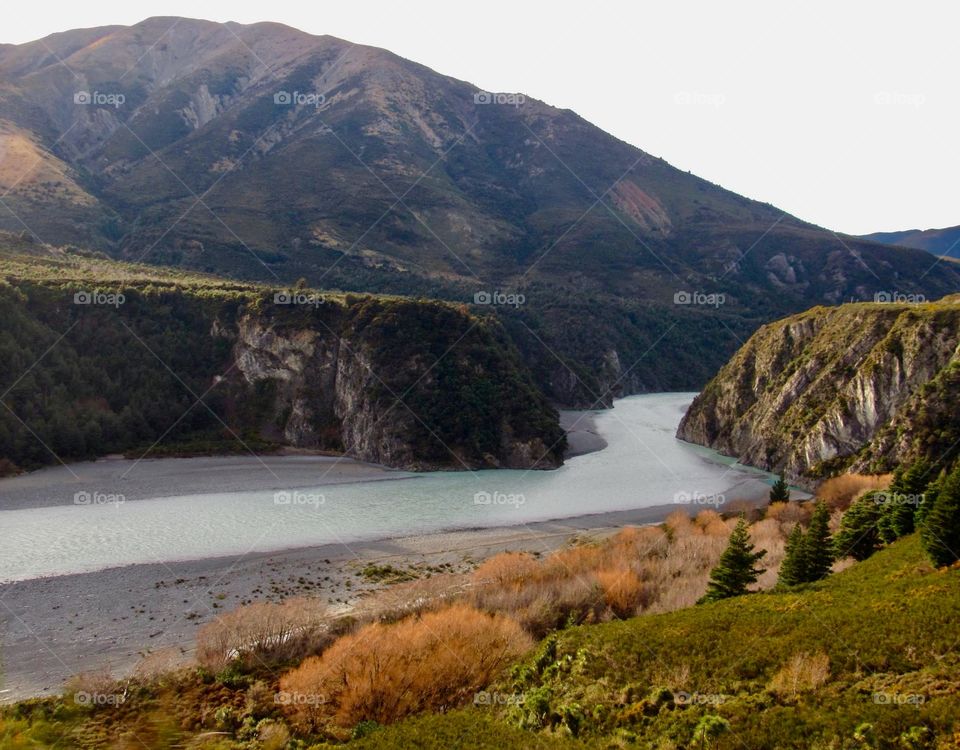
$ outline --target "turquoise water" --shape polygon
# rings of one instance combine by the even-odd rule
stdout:
[[[120,503],[52,506],[0,512],[0,581],[91,571],[115,566],[205,558],[334,543],[345,543],[450,529],[509,525],[688,501],[708,506],[717,500],[737,498],[738,489],[766,475],[674,438],[676,426],[694,394],[650,394],[618,400],[614,409],[596,414],[596,427],[609,444],[605,450],[573,458],[556,471],[489,471],[416,474],[398,473],[397,479],[293,489],[285,496],[269,491],[173,496]]]

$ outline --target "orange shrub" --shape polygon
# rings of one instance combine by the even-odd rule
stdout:
[[[389,625],[374,623],[337,641],[322,656],[310,658],[280,679],[280,696],[292,720],[305,731],[320,731],[354,726],[364,720],[390,723],[412,714],[428,710],[441,711],[463,704],[477,691],[489,684],[507,664],[523,655],[534,644],[517,623],[503,616],[485,614],[462,603]]]
[[[596,575],[604,594],[604,599],[613,614],[619,618],[625,618],[633,616],[649,604],[653,597],[650,585],[641,580],[632,569],[620,567],[601,570]]]
[[[817,488],[816,497],[827,503],[831,510],[846,510],[857,495],[865,491],[879,489],[886,489],[892,479],[892,474],[878,475],[851,474],[842,475],[826,480]]]
[[[474,572],[472,577],[474,581],[479,583],[494,582],[500,585],[517,582],[530,575],[539,566],[535,556],[525,552],[503,552],[492,557],[480,564]]]

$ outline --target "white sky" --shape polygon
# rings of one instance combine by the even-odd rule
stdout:
[[[427,0],[272,0],[268,3],[212,0],[56,0],[21,4],[3,10],[0,42],[19,43],[71,28],[133,23],[152,15],[176,15],[243,22],[270,20],[387,49],[490,91],[517,91],[573,110],[610,133],[678,166],[747,196],[770,202],[804,219],[848,233],[960,225],[957,178],[960,173],[960,84],[956,38],[960,6],[951,2],[721,2],[524,2],[520,0],[462,3]]]

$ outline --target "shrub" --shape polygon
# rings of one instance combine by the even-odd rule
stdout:
[[[446,609],[391,624],[373,623],[337,641],[321,656],[311,658],[281,678],[280,689],[292,697],[287,709],[298,726],[307,731],[353,727],[361,722],[372,721],[385,724],[425,710],[445,710],[467,702],[475,692],[489,684],[505,666],[534,645],[516,622],[500,615],[491,616],[463,604],[456,604]]]
[[[279,603],[261,602],[244,606],[220,616],[200,629],[197,638],[197,661],[210,671],[219,672],[234,663],[246,668],[267,667],[298,658],[322,647],[328,638],[323,605],[316,600],[296,598]]]
[[[938,488],[930,508],[925,515],[920,534],[923,546],[930,559],[938,566],[950,565],[960,559],[960,464],[945,479]]]
[[[844,474],[824,481],[819,487],[816,492],[817,499],[825,502],[830,510],[846,510],[857,496],[867,491],[886,489],[892,480],[892,474],[880,475]]]
[[[770,691],[781,696],[795,697],[802,692],[813,690],[826,683],[830,676],[829,661],[827,654],[820,652],[814,654],[803,652],[794,655],[773,677],[769,686]]]

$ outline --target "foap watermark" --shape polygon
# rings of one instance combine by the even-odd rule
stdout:
[[[480,691],[474,694],[473,704],[476,706],[516,706],[523,705],[526,699],[525,693],[504,693],[493,691]]]
[[[73,504],[86,506],[95,505],[111,505],[118,506],[122,504],[126,501],[125,495],[118,493],[109,493],[98,491],[89,491],[83,490],[75,493],[73,499]]]
[[[119,706],[126,702],[126,693],[103,693],[80,691],[73,694],[73,699],[76,704],[82,706]]]
[[[285,491],[279,491],[274,494],[274,504],[279,505],[283,505],[302,506],[306,505],[318,507],[326,503],[326,497],[320,493],[309,493],[296,490]]]
[[[116,109],[123,105],[125,101],[125,97],[122,93],[91,91],[82,90],[74,92],[73,99],[74,103],[78,105],[112,106]]]
[[[502,505],[518,507],[525,503],[525,496],[521,493],[506,493],[499,491],[487,492],[489,491],[481,491],[474,494],[474,505]]]
[[[922,694],[912,693],[874,692],[871,696],[872,702],[879,705],[913,705],[918,706],[923,704],[926,700],[926,696]]]
[[[720,705],[728,700],[729,696],[723,694],[705,693],[696,692],[690,693],[679,691],[673,694],[675,704],[681,706],[716,706]]]
[[[910,93],[890,91],[877,91],[874,96],[874,103],[880,106],[893,107],[908,107],[916,109],[924,105],[926,101],[926,96],[921,93]]]
[[[726,501],[725,495],[721,493],[708,493],[696,491],[678,491],[674,496],[674,503],[692,505],[718,507],[724,504]]]
[[[706,293],[698,291],[691,291],[680,290],[675,293],[673,299],[675,305],[694,305],[718,307],[725,304],[726,298],[725,294],[721,293]]]
[[[489,292],[482,289],[474,294],[474,304],[483,305],[499,305],[512,306],[517,308],[525,304],[526,300],[525,296],[521,293],[508,293],[500,291]]]
[[[73,303],[79,305],[91,305],[112,306],[116,308],[125,303],[126,299],[124,294],[117,292],[105,292],[98,290],[92,291],[78,291],[73,296]]]
[[[923,294],[915,293],[905,293],[897,291],[879,291],[874,294],[874,302],[879,303],[919,304],[926,302],[926,298]]]
[[[327,704],[327,699],[325,695],[314,693],[304,693],[288,691],[278,691],[274,696],[274,704],[284,706],[315,706]]]
[[[685,106],[695,106],[719,108],[726,102],[726,95],[719,93],[711,93],[688,91],[675,92],[673,99],[675,104]]]
[[[288,91],[282,90],[275,93],[273,97],[274,104],[282,106],[312,106],[319,108],[327,102],[324,94],[314,92],[310,92]]]
[[[873,500],[876,505],[887,506],[920,506],[924,501],[924,494],[905,494],[891,493],[883,491],[879,491],[873,494]]]
[[[478,91],[474,93],[474,103],[486,105],[489,104],[504,105],[518,107],[522,106],[525,102],[525,96],[517,93],[499,93],[484,91]]]
[[[325,303],[325,298],[320,294],[316,292],[312,292],[296,290],[288,290],[274,293],[274,304],[289,305],[310,305],[317,307]]]

